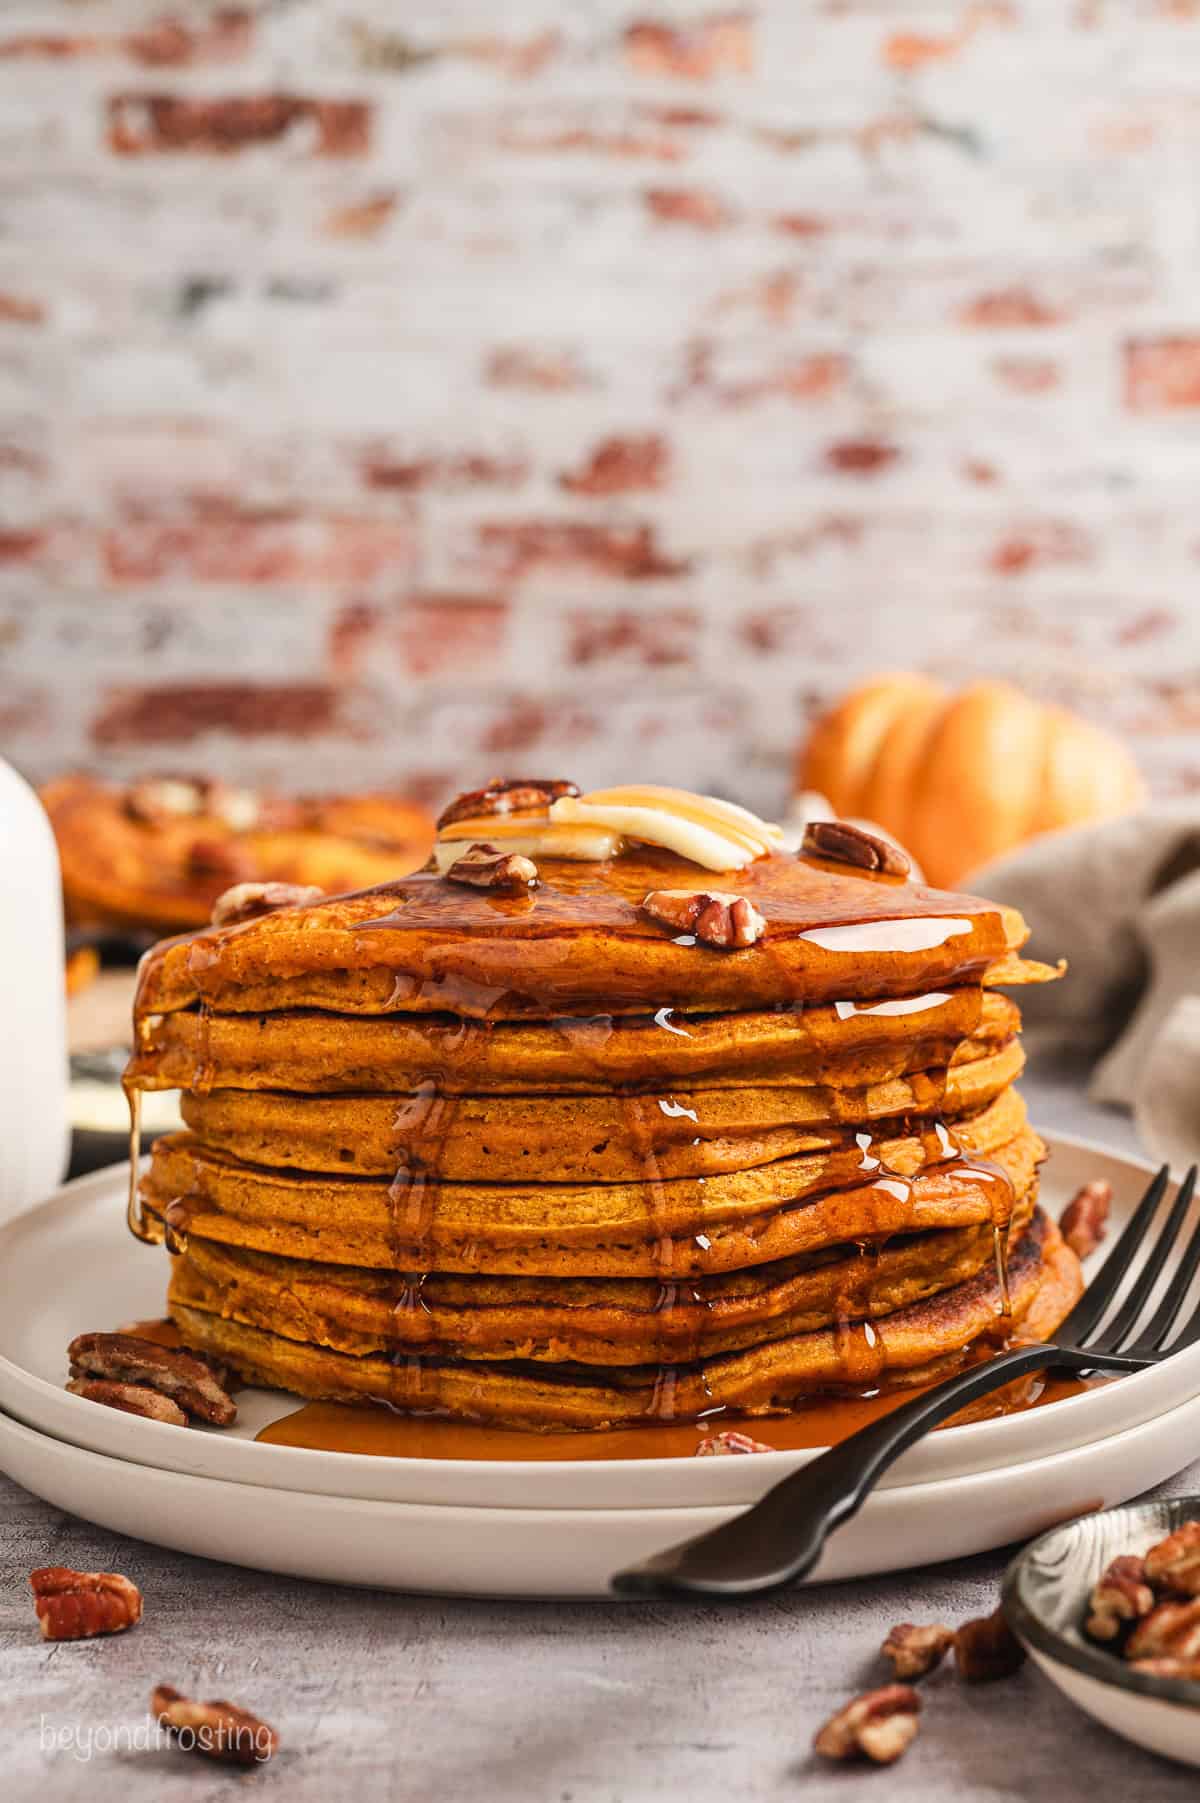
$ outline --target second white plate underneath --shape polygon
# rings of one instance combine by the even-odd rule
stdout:
[[[0,1467],[38,1496],[95,1524],[178,1551],[306,1578],[394,1590],[508,1597],[605,1597],[614,1572],[731,1518],[737,1507],[655,1508],[496,1508],[374,1501],[241,1484],[145,1467],[69,1445],[0,1415]],[[1060,1520],[1125,1500],[1177,1470],[1180,1444],[1196,1444],[1200,1426],[1200,1398],[1138,1427],[1046,1459],[930,1484],[875,1491],[857,1516],[832,1536],[812,1581],[837,1580],[944,1561],[1032,1537]]]

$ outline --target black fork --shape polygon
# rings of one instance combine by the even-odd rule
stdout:
[[[1200,1224],[1194,1229],[1152,1318],[1139,1330],[1139,1322],[1177,1240],[1194,1194],[1198,1167],[1190,1168],[1160,1229],[1150,1235],[1170,1178],[1166,1165],[1157,1174],[1098,1273],[1050,1343],[1016,1347],[928,1389],[789,1475],[738,1517],[614,1576],[611,1588],[623,1595],[693,1594],[715,1599],[770,1593],[792,1583],[815,1567],[828,1533],[855,1514],[886,1469],[923,1434],[967,1404],[1022,1375],[1042,1369],[1134,1371],[1159,1362],[1200,1339],[1200,1305],[1176,1334],[1172,1334],[1200,1263]],[[1124,1299],[1108,1324],[1101,1326],[1125,1276],[1144,1247],[1145,1257]]]

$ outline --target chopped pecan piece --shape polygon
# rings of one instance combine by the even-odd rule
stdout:
[[[88,1400],[148,1419],[158,1420],[171,1425],[188,1426],[188,1419],[181,1408],[170,1398],[149,1387],[74,1374],[65,1387],[71,1393]]]
[[[1200,1660],[1189,1660],[1167,1657],[1158,1657],[1135,1660],[1131,1662],[1131,1668],[1149,1675],[1177,1679],[1200,1680]]]
[[[902,1622],[891,1629],[881,1648],[882,1655],[890,1660],[897,1680],[908,1681],[927,1675],[939,1666],[955,1640],[954,1631],[942,1623],[919,1625]]]
[[[504,853],[492,844],[476,843],[468,847],[445,872],[449,880],[481,888],[513,892],[529,889],[538,882],[537,865],[530,859],[520,854]]]
[[[1062,1212],[1059,1223],[1063,1238],[1080,1259],[1088,1257],[1106,1237],[1107,1223],[1112,1197],[1111,1185],[1106,1180],[1094,1180],[1081,1187]]]
[[[897,877],[908,877],[912,871],[911,860],[905,852],[890,841],[844,821],[826,820],[811,822],[805,827],[800,854],[843,862],[858,868]]]
[[[438,832],[460,820],[545,810],[556,800],[565,796],[579,797],[579,786],[569,781],[537,779],[494,779],[481,789],[461,794],[442,811],[436,823]]]
[[[815,1737],[814,1748],[822,1756],[838,1761],[863,1756],[878,1764],[892,1764],[903,1755],[916,1736],[921,1703],[918,1693],[909,1685],[891,1684],[855,1697],[824,1724]]]
[[[1200,1595],[1200,1521],[1192,1520],[1185,1523],[1162,1541],[1151,1547],[1145,1556],[1145,1579],[1156,1589],[1163,1589],[1176,1595],[1192,1597]]]
[[[153,1691],[150,1708],[157,1722],[172,1733],[182,1749],[240,1765],[249,1766],[269,1760],[278,1749],[279,1739],[274,1729],[247,1710],[226,1700],[194,1701],[185,1697],[172,1686],[161,1684]]]
[[[314,886],[282,883],[243,882],[230,887],[217,898],[212,909],[212,925],[220,927],[237,924],[286,908],[308,906],[324,899],[324,891]]]
[[[735,1431],[723,1431],[703,1439],[695,1448],[695,1456],[720,1456],[772,1452],[776,1449],[743,1433]]]
[[[1125,1648],[1125,1658],[1132,1660],[1165,1657],[1187,1661],[1200,1660],[1200,1597],[1184,1601],[1171,1601],[1160,1603],[1138,1623]]]
[[[229,1425],[236,1417],[237,1407],[217,1379],[211,1366],[198,1356],[129,1334],[89,1333],[78,1336],[68,1348],[73,1374],[89,1374],[123,1384],[146,1385],[169,1398],[187,1413],[219,1426]]]
[[[761,939],[766,930],[766,921],[745,897],[722,892],[660,890],[648,893],[641,905],[643,911],[656,921],[671,928],[680,935],[693,935],[700,942],[718,949],[739,949],[751,946]]]
[[[1025,1661],[1025,1652],[1009,1628],[1002,1611],[998,1609],[989,1617],[973,1619],[961,1625],[954,1635],[955,1658],[959,1675],[968,1683],[989,1682],[1013,1675]]]
[[[32,1571],[29,1580],[43,1638],[55,1641],[81,1639],[124,1631],[142,1619],[142,1598],[139,1589],[125,1575],[103,1572],[79,1572],[59,1565]]]
[[[1090,1638],[1101,1642],[1115,1640],[1126,1626],[1148,1615],[1154,1606],[1154,1594],[1146,1580],[1147,1574],[1143,1560],[1135,1555],[1120,1555],[1110,1563],[1092,1590],[1085,1629]]]

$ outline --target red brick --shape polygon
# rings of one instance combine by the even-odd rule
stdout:
[[[514,40],[491,36],[477,36],[456,40],[450,47],[451,54],[496,70],[511,77],[528,78],[540,72],[554,57],[562,46],[561,34],[553,29],[547,29],[526,40]]]
[[[816,214],[804,212],[791,212],[774,216],[771,221],[771,229],[784,235],[804,239],[812,239],[823,236],[832,229],[831,221],[827,218]]]
[[[37,325],[45,322],[46,310],[43,304],[31,297],[0,291],[0,323],[11,323],[23,325]]]
[[[405,522],[339,515],[316,516],[289,509],[249,509],[211,498],[180,512],[128,512],[102,535],[102,553],[106,571],[113,582],[132,584],[178,579],[203,583],[360,582],[391,574],[406,575],[412,567],[415,548],[413,532]]]
[[[35,560],[47,545],[47,533],[41,529],[0,529],[0,565],[7,563],[25,563]]]
[[[143,29],[114,34],[51,33],[21,34],[0,40],[0,60],[66,60],[108,54],[122,54],[144,66],[179,67],[205,63],[224,63],[239,59],[249,51],[254,36],[251,15],[242,9],[225,9],[213,13],[205,23],[189,25],[169,15],[148,22]]]
[[[212,732],[228,732],[239,737],[281,736],[303,740],[328,732],[356,733],[351,692],[333,685],[312,683],[229,682],[184,682],[111,689],[90,726],[91,741],[99,747],[144,744],[184,744]]]
[[[883,60],[891,68],[905,70],[915,69],[932,62],[943,61],[956,55],[962,47],[963,38],[957,34],[938,36],[908,32],[893,34],[886,39],[883,48]]]
[[[650,669],[685,666],[695,663],[701,624],[695,611],[687,606],[642,611],[631,609],[577,609],[568,614],[568,660],[576,666],[616,663]]]
[[[644,205],[652,218],[660,223],[685,225],[707,231],[718,230],[731,224],[735,217],[731,209],[715,194],[707,190],[692,188],[669,189],[655,188],[644,190],[643,197]]]
[[[1005,537],[994,546],[987,559],[989,569],[1002,575],[1017,575],[1045,566],[1085,564],[1092,559],[1092,545],[1088,536],[1077,527],[1062,521],[1041,521]]]
[[[1170,610],[1160,607],[1147,610],[1125,623],[1116,633],[1116,642],[1123,646],[1133,646],[1159,637],[1173,630],[1179,622],[1178,615]]]
[[[957,316],[959,323],[970,327],[995,328],[1044,327],[1060,324],[1064,317],[1061,311],[1045,302],[1028,289],[1016,287],[982,294],[960,308]]]
[[[422,678],[447,675],[455,672],[494,668],[504,648],[510,605],[505,597],[487,597],[433,592],[409,597],[402,608],[397,624],[397,642],[403,666],[414,677]]]
[[[586,521],[532,520],[483,523],[478,530],[478,545],[489,563],[501,577],[515,581],[534,571],[580,568],[633,581],[685,575],[690,567],[689,560],[670,557],[659,547],[655,529],[646,522],[627,526],[594,524]]]
[[[900,457],[898,447],[878,440],[860,439],[839,441],[827,447],[823,459],[830,468],[840,473],[855,475],[875,475],[892,466]]]
[[[487,759],[507,760],[509,768],[515,768],[515,760],[540,753],[557,756],[560,761],[551,775],[556,778],[560,769],[569,780],[569,769],[566,760],[574,746],[593,743],[604,729],[601,717],[582,700],[562,697],[551,700],[514,695],[501,704],[480,735],[478,750]]]
[[[480,453],[465,453],[453,456],[406,457],[391,453],[382,445],[365,452],[360,465],[363,482],[369,489],[398,492],[415,492],[425,488],[466,489],[484,487],[517,488],[527,480],[529,473],[528,461],[518,456],[503,457]]]
[[[696,340],[687,346],[683,374],[668,397],[676,402],[695,395],[706,395],[722,407],[737,409],[776,397],[804,401],[819,400],[832,394],[845,385],[850,369],[848,358],[837,352],[815,352],[767,368],[763,373],[732,380],[722,379],[714,368],[714,346],[706,340]]]
[[[555,155],[581,152],[632,160],[636,159],[677,162],[687,154],[685,147],[677,140],[660,131],[652,133],[645,130],[602,131],[585,125],[535,125],[508,125],[498,134],[497,143],[501,149],[523,153]]]
[[[754,66],[753,28],[749,15],[741,12],[704,17],[686,26],[656,20],[636,21],[628,26],[624,35],[625,58],[635,73],[656,76],[675,76],[704,81],[722,73],[752,74]]]
[[[300,125],[313,132],[313,154],[332,158],[365,154],[370,142],[371,109],[365,102],[316,99],[283,93],[202,99],[158,94],[120,94],[108,102],[109,147],[122,156],[150,153],[234,152],[251,145],[280,141]]]
[[[513,346],[500,346],[490,352],[485,363],[484,379],[490,386],[533,390],[544,392],[562,392],[584,389],[592,384],[572,352],[560,349]]]
[[[605,439],[595,446],[586,464],[578,472],[560,474],[559,483],[568,492],[590,496],[602,496],[661,488],[667,479],[669,467],[668,447],[657,433],[638,436],[616,436]]]
[[[1200,407],[1200,333],[1131,340],[1124,345],[1124,390],[1126,407],[1135,412],[1167,412]]]

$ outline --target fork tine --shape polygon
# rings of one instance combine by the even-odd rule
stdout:
[[[1080,1345],[1098,1326],[1141,1245],[1169,1181],[1169,1166],[1163,1165],[1148,1187],[1134,1214],[1107,1257],[1098,1275],[1087,1287],[1075,1308],[1063,1323],[1056,1337],[1063,1345]]]
[[[1200,1264],[1200,1223],[1198,1223],[1185,1248],[1177,1269],[1153,1317],[1138,1338],[1135,1346],[1127,1349],[1131,1354],[1140,1355],[1162,1349],[1178,1316]],[[1180,1187],[1175,1208],[1181,1203],[1190,1204],[1197,1183],[1198,1169],[1194,1164],[1186,1174]],[[1181,1339],[1177,1350],[1186,1342]]]
[[[1121,1306],[1101,1337],[1089,1345],[1090,1350],[1110,1352],[1119,1350],[1136,1326],[1174,1245],[1191,1204],[1194,1182],[1185,1181],[1181,1184],[1166,1221],[1138,1272],[1137,1276]]]

